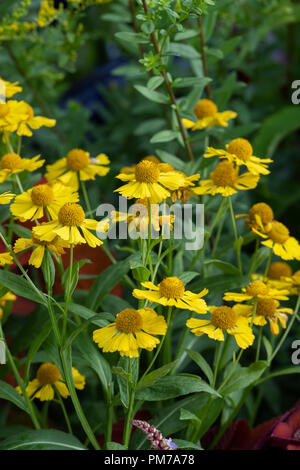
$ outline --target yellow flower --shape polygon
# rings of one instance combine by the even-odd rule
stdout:
[[[159,166],[161,173],[165,172],[174,171],[183,177],[184,181],[181,187],[171,192],[171,199],[174,204],[177,200],[181,200],[184,205],[192,194],[192,188],[196,185],[193,183],[200,179],[200,174],[195,174],[190,176],[186,176],[182,171],[175,170],[172,165],[165,163],[160,163]]]
[[[198,294],[196,294],[186,290],[182,281],[176,277],[166,277],[161,283],[156,286],[151,282],[143,282],[140,284],[148,290],[134,289],[132,295],[138,299],[143,300],[147,299],[151,302],[159,303],[164,306],[167,306],[190,310],[202,314],[207,313],[207,306],[205,301],[201,298],[208,293],[208,289],[204,289]]]
[[[30,172],[34,171],[39,168],[43,165],[45,160],[39,160],[40,154],[30,159],[26,159],[15,153],[6,153],[2,158],[0,162],[0,183],[2,183],[8,179],[12,175],[26,170]]]
[[[297,294],[297,289],[293,288],[291,279],[292,275],[292,270],[290,266],[285,262],[275,262],[270,265],[268,272],[266,277],[261,274],[254,274],[251,276],[253,280],[260,280],[267,284],[267,286],[273,289],[280,290],[284,290],[288,291],[289,295],[293,295]]]
[[[16,300],[16,296],[12,293],[11,292],[7,292],[6,294],[1,297],[0,298],[0,321],[2,318],[3,312],[3,308],[4,308],[7,302]]]
[[[64,382],[61,374],[57,366],[51,363],[43,363],[39,368],[35,379],[29,382],[28,386],[26,388],[26,392],[31,399],[37,398],[41,401],[49,401],[54,399],[55,389],[63,398],[67,398],[70,394]],[[79,373],[79,372],[76,368],[72,367],[73,378],[75,387],[80,390],[84,389],[85,385],[85,377]],[[20,394],[22,393],[20,387],[16,387],[16,389]]]
[[[201,335],[206,334],[212,339],[219,341],[224,341],[224,332],[234,336],[237,343],[240,348],[245,349],[251,345],[252,345],[255,338],[253,334],[247,318],[241,315],[238,315],[231,307],[225,306],[216,307],[214,306],[207,307],[211,313],[211,318],[202,320],[194,318],[187,320],[186,324],[196,336],[203,336]]]
[[[171,195],[170,191],[176,190],[184,185],[186,177],[174,170],[170,171],[161,171],[160,165],[144,159],[135,166],[134,171],[121,172],[117,177],[119,179],[128,183],[114,191],[127,198],[147,199],[154,204],[159,203]]]
[[[236,117],[237,113],[233,111],[228,110],[223,112],[218,112],[218,109],[216,105],[213,101],[206,99],[201,99],[196,105],[194,109],[194,113],[197,117],[197,121],[195,122],[188,119],[182,119],[184,126],[188,129],[196,130],[200,130],[204,128],[209,128],[215,126],[228,127],[228,121]]]
[[[97,343],[99,347],[103,349],[103,352],[112,352],[119,351],[121,356],[138,357],[139,353],[137,349],[141,348],[151,351],[161,342],[153,335],[165,335],[167,328],[167,324],[163,316],[157,315],[153,309],[149,308],[144,308],[137,310],[128,308],[117,314],[115,322],[93,332],[93,341]]]
[[[26,120],[28,112],[24,102],[23,101],[19,102],[14,100],[9,100],[5,103],[0,103],[0,129],[3,133],[3,140],[6,144],[8,140],[8,134],[15,131],[23,120]]]
[[[263,282],[259,280],[255,280],[250,283],[247,287],[242,289],[242,293],[228,292],[224,294],[223,299],[226,301],[230,301],[241,302],[250,300],[270,298],[281,300],[288,300],[288,296],[289,292],[286,290],[281,290],[272,288],[268,286]]]
[[[268,169],[268,164],[273,162],[273,160],[267,159],[261,159],[253,155],[253,149],[249,141],[242,138],[238,138],[233,140],[228,144],[226,146],[226,150],[220,149],[216,149],[212,147],[208,147],[204,156],[206,158],[210,158],[216,156],[222,159],[226,159],[231,162],[239,166],[245,165],[251,174],[257,175],[261,174],[266,175],[270,173]]]
[[[10,83],[12,82],[6,81],[0,77],[0,94],[1,98],[10,98],[16,94],[22,91],[22,87],[20,86],[18,82]]]
[[[101,231],[98,225],[98,231],[107,232],[110,225],[119,222],[127,222],[129,232],[135,230],[141,234],[148,235],[148,227],[149,221],[148,212],[149,208],[147,199],[138,199],[134,205],[130,209],[128,213],[114,211],[110,212],[110,216],[100,222],[101,226]],[[154,231],[158,232],[168,225],[172,231],[175,218],[174,214],[164,215],[159,215],[159,206],[156,204],[151,204],[151,226]]]
[[[298,270],[292,275],[286,277],[282,276],[280,281],[279,282],[283,283],[285,286],[289,291],[291,295],[299,295],[300,291],[300,270]]]
[[[89,246],[94,247],[102,245],[104,243],[88,230],[96,230],[98,222],[92,219],[86,219],[85,214],[81,206],[78,204],[69,202],[63,205],[58,212],[58,218],[52,221],[40,225],[33,228],[33,235],[42,241],[51,242],[55,239],[57,235],[63,240],[74,245],[82,243],[88,243]]]
[[[13,259],[9,252],[5,252],[4,253],[0,253],[0,265],[1,267],[5,265],[9,265],[13,263]]]
[[[280,307],[280,303],[276,300],[271,298],[258,299],[256,310],[256,314],[254,315],[253,324],[260,326],[263,326],[269,322],[271,331],[273,335],[277,335],[279,332],[279,327],[278,322],[281,324],[282,328],[286,328],[287,318],[287,314],[292,314],[293,310],[289,308],[284,308]],[[249,320],[249,322],[252,318],[254,311],[254,305],[246,305],[236,304],[233,309],[237,315],[243,316]]]
[[[36,20],[38,24],[40,27],[44,27],[51,23],[53,21],[54,21],[58,13],[58,12],[54,7],[54,1],[52,0],[44,0],[41,2],[38,19]]]
[[[15,196],[16,195],[9,192],[6,192],[0,195],[0,204],[5,205],[3,204],[8,204],[11,200],[11,198],[12,200]]]
[[[253,205],[250,209],[248,214],[240,214],[236,215],[236,218],[240,218],[245,217],[245,223],[247,228],[255,233],[255,230],[259,229],[263,231],[267,230],[271,225],[270,225],[274,218],[274,214],[272,208],[268,204],[261,202],[263,203],[257,203]]]
[[[61,239],[57,236],[53,241],[49,242],[45,242],[41,241],[33,235],[32,238],[20,238],[16,240],[14,247],[14,252],[17,253],[21,252],[30,248],[33,248],[33,250],[29,260],[29,264],[35,266],[37,269],[41,266],[44,256],[46,248],[48,247],[48,249],[55,253],[58,257],[65,253],[64,248],[69,248],[69,244]]]
[[[40,116],[35,116],[33,108],[26,102],[22,102],[26,110],[26,114],[25,119],[22,119],[20,123],[12,130],[16,130],[19,136],[26,136],[31,137],[33,134],[31,129],[35,130],[40,128],[43,126],[50,127],[54,127],[56,123],[56,120],[47,118]]]
[[[254,232],[263,238],[265,238],[268,240],[263,241],[262,244],[272,249],[274,254],[285,260],[290,260],[295,259],[300,260],[300,247],[299,243],[295,238],[290,236],[289,229],[283,224],[278,221],[273,220],[265,230],[265,232],[253,229]]]
[[[49,213],[52,219],[57,218],[59,210],[66,202],[76,202],[80,199],[78,193],[72,188],[67,187],[60,183],[56,183],[52,185],[46,184],[40,184],[35,186],[22,194],[17,196],[10,208],[12,214],[23,222],[27,220],[36,220],[41,218],[45,215],[45,211]]]
[[[209,179],[199,181],[200,187],[193,188],[193,192],[198,195],[209,194],[213,195],[220,194],[224,197],[230,196],[238,191],[236,190],[247,190],[255,188],[257,186],[259,179],[259,175],[254,175],[248,172],[241,175],[239,175],[239,169],[234,167],[232,163],[228,161],[224,161],[219,163],[215,169],[210,175]]]
[[[48,181],[58,180],[65,185],[69,185],[77,189],[79,188],[79,181],[95,180],[95,175],[104,176],[109,172],[109,168],[104,165],[109,165],[110,161],[106,154],[100,154],[94,158],[91,158],[89,153],[80,149],[74,149],[69,152],[65,158],[59,159],[56,163],[46,166],[47,170],[46,177]]]

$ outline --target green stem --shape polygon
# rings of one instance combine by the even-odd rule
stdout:
[[[112,436],[112,429],[114,414],[114,409],[112,401],[111,392],[111,387],[109,383],[108,387],[107,402],[107,413],[106,422],[105,443],[105,447],[107,450],[107,442],[111,442]]]
[[[262,337],[263,330],[263,326],[260,326],[259,331],[258,340],[257,344],[256,357],[255,361],[258,361],[259,360],[260,352]]]
[[[63,330],[62,333],[63,340],[65,339],[67,330],[67,322],[69,305],[71,301],[72,292],[72,284],[73,264],[73,244],[71,244],[70,247],[70,256],[69,269],[69,273],[68,284],[66,290],[66,296],[64,312]]]
[[[16,181],[21,194],[25,193],[24,192],[24,190],[19,177],[17,173],[16,172],[15,177]]]
[[[85,183],[84,181],[80,180],[82,192],[84,199],[87,211],[87,214],[91,216],[93,213],[93,211],[92,211],[89,199],[86,188]]]
[[[72,428],[70,422],[66,409],[63,402],[62,398],[55,385],[54,386],[55,390],[58,401],[62,409],[63,414],[65,419],[68,431],[72,436],[73,433]]]
[[[61,356],[62,365],[63,367],[64,375],[66,382],[71,398],[74,407],[78,418],[89,440],[93,446],[97,450],[101,450],[101,449],[88,422],[82,409],[75,389],[72,371],[72,367],[68,365],[68,361],[66,359],[65,352],[62,351],[60,356]]]
[[[19,373],[14,360],[6,343],[4,335],[1,324],[0,325],[0,338],[5,344],[6,348],[6,352],[10,366],[19,386],[22,392],[22,394],[26,402],[31,419],[35,428],[37,429],[41,429],[41,427],[37,418],[35,412],[33,405],[26,391],[26,388],[24,382],[21,377]]]
[[[264,275],[266,278],[269,270],[270,265],[273,252],[272,248],[269,248],[269,254],[265,270]]]
[[[127,449],[129,442],[130,438],[131,424],[130,422],[133,416],[134,401],[135,397],[135,393],[132,381],[132,367],[131,358],[129,358],[129,366],[130,380],[129,385],[130,389],[129,394],[129,402],[128,409],[125,421],[123,439],[123,444]]]
[[[238,263],[238,267],[241,274],[243,273],[242,268],[241,256],[240,251],[239,242],[236,224],[234,213],[232,205],[231,197],[229,195],[228,199],[229,203],[229,206],[232,222],[234,232],[235,240],[236,248],[235,246],[237,257]]]
[[[165,335],[163,337],[160,343],[152,360],[150,364],[144,373],[139,382],[139,383],[144,379],[151,369],[155,361],[158,356],[163,345],[168,331],[171,318],[172,308],[173,307],[169,307],[168,309],[167,322],[167,331]]]
[[[214,373],[213,377],[212,388],[214,388],[216,384],[218,371],[220,361],[221,351],[221,343],[219,340],[217,343],[215,358],[214,365]]]

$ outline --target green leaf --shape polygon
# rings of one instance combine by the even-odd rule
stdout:
[[[174,43],[170,43],[169,47],[166,53],[166,55],[171,55],[181,57],[188,59],[198,59],[200,56],[199,52],[192,46],[187,44]]]
[[[23,398],[12,386],[5,382],[1,380],[0,381],[0,398],[8,401],[12,403],[24,411],[28,412],[28,409],[26,404]]]
[[[58,430],[52,430],[40,429],[38,430],[28,430],[15,435],[1,442],[0,447],[1,450],[86,450],[86,447],[74,436]]]
[[[186,165],[187,164],[174,155],[169,153],[163,150],[157,149],[155,151],[157,155],[163,162],[171,164],[175,169],[183,171]]]
[[[247,367],[241,367],[235,370],[227,384],[222,388],[221,392],[223,395],[227,395],[235,391],[243,389],[247,387],[259,378],[267,367],[267,363],[263,361],[258,361]]]
[[[199,273],[190,271],[191,272],[186,272],[178,276],[181,281],[186,285],[190,283],[195,277],[199,276]]]
[[[126,450],[127,448],[123,445],[119,443],[115,442],[108,442],[107,445],[107,450]]]
[[[112,323],[115,319],[115,318],[111,313],[105,312],[100,312],[99,315],[100,315],[98,319],[97,320],[95,316],[97,314],[92,310],[82,305],[77,304],[72,302],[69,306],[69,311],[70,311],[76,315],[80,316],[80,317],[90,321],[94,324],[100,327],[104,327],[106,326],[108,321],[112,321]]]
[[[102,300],[122,279],[128,272],[130,268],[129,263],[130,257],[126,259],[110,266],[103,271],[98,277],[94,283],[88,297],[87,303],[87,307],[91,308],[91,309],[96,311]]]
[[[201,423],[201,421],[198,417],[198,416],[186,409],[182,408],[180,411],[180,420],[189,420],[194,421],[200,423]]]
[[[110,366],[99,350],[96,349],[87,336],[81,334],[76,338],[75,343],[76,347],[79,349],[83,357],[87,362],[91,368],[95,371],[103,387],[107,393],[109,387],[111,387],[112,381],[112,376]]]
[[[257,135],[253,141],[253,147],[257,156],[262,158],[271,157],[280,143],[285,137],[299,129],[300,129],[300,107],[291,105],[281,109],[264,120]]]
[[[168,130],[164,130],[160,131],[153,136],[150,141],[152,143],[167,142],[171,141],[175,139],[179,136],[179,132],[178,131]]]
[[[153,90],[149,90],[148,88],[141,85],[135,85],[134,88],[145,97],[151,101],[162,104],[168,104],[169,102],[169,98],[165,95],[159,92],[157,92]]]
[[[206,266],[211,264],[215,266],[226,274],[239,275],[240,273],[239,269],[235,266],[228,262],[223,261],[216,259],[211,259],[213,260],[209,260],[205,261]]]
[[[263,342],[267,355],[267,361],[269,361],[271,357],[272,353],[272,346],[270,342],[267,338],[268,337],[263,336]]]
[[[18,237],[27,238],[25,239],[30,239],[32,238],[32,234],[31,230],[27,229],[27,228],[17,224],[12,224],[9,224],[9,226]]]
[[[26,382],[28,381],[29,373],[29,369],[32,361],[35,355],[50,333],[52,329],[52,326],[49,320],[44,327],[40,332],[38,335],[31,344],[26,357],[26,361],[24,374],[24,378]]]
[[[0,284],[6,287],[15,294],[41,304],[47,305],[47,302],[42,293],[39,295],[37,291],[31,285],[28,281],[19,275],[6,271],[0,269]]]
[[[137,392],[137,398],[146,401],[155,401],[166,400],[188,394],[202,391],[214,395],[220,395],[215,391],[209,385],[200,378],[191,374],[180,374],[167,377],[163,377],[151,386],[142,389]]]
[[[203,450],[203,448],[198,444],[188,441],[180,439],[172,439],[173,442],[177,445],[179,450],[182,449],[188,449]]]
[[[127,41],[131,43],[146,44],[149,42],[149,38],[148,40],[143,34],[129,31],[121,31],[123,32],[119,32],[115,33],[115,37],[120,40],[123,41]]]
[[[176,79],[173,84],[173,88],[182,88],[202,85],[200,86],[205,86],[212,81],[212,79],[207,77],[185,77],[181,78],[176,78]]]
[[[177,361],[173,361],[173,362],[167,364],[163,366],[148,374],[142,379],[138,382],[138,384],[135,390],[139,390],[143,388],[151,386],[161,378],[167,375],[172,368],[176,365]]]
[[[204,358],[199,352],[191,350],[186,350],[186,351],[189,356],[199,367],[206,376],[210,384],[212,384],[213,380],[213,374],[212,370],[210,366]]]
[[[190,290],[194,292],[198,292],[209,285],[209,290],[215,294],[223,294],[227,290],[234,289],[238,289],[245,286],[248,281],[248,276],[225,275],[227,276],[222,275],[210,276],[204,279],[197,281],[190,286]]]

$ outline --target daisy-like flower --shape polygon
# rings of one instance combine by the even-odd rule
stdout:
[[[118,313],[115,322],[93,332],[93,341],[98,344],[98,347],[103,349],[103,352],[112,352],[119,351],[121,356],[138,357],[140,348],[152,351],[160,341],[153,335],[165,335],[167,328],[167,324],[163,316],[158,315],[152,308],[144,308],[137,310],[128,308]]]
[[[77,189],[79,188],[79,181],[94,180],[96,175],[101,176],[105,176],[109,171],[109,167],[105,166],[110,163],[108,156],[102,153],[94,158],[91,158],[89,152],[79,149],[74,149],[69,152],[65,158],[60,159],[56,162],[46,167],[47,170],[46,177],[48,181],[58,180],[65,185],[69,185]]]
[[[242,289],[242,293],[228,292],[224,294],[223,298],[225,301],[229,301],[242,302],[251,300],[260,299],[270,298],[280,300],[288,300],[289,291],[285,290],[275,289],[268,286],[263,282],[259,280],[256,280],[249,283],[247,287]]]
[[[11,200],[15,197],[15,194],[9,193],[11,192],[7,192],[0,194],[0,205],[9,204]]]
[[[12,293],[11,292],[7,292],[6,294],[1,297],[0,298],[0,321],[2,318],[3,314],[3,310],[7,302],[16,300],[16,296]]]
[[[138,199],[134,205],[130,207],[128,213],[122,212],[112,211],[108,217],[100,222],[101,230],[99,230],[100,226],[98,226],[98,232],[106,232],[111,225],[120,222],[127,222],[129,232],[135,230],[141,234],[148,234],[149,214],[148,216],[149,208],[147,199]],[[172,231],[175,218],[174,214],[159,215],[159,204],[151,204],[151,226],[154,231],[158,232],[168,225]]]
[[[220,194],[224,197],[228,197],[237,192],[237,190],[246,190],[253,189],[257,186],[259,179],[259,175],[254,175],[249,172],[239,175],[239,167],[235,168],[231,162],[227,161],[224,161],[219,163],[212,173],[211,173],[209,179],[199,181],[200,186],[193,188],[193,192],[198,195],[211,194],[211,195]]]
[[[5,265],[9,265],[13,263],[13,259],[9,252],[5,252],[4,253],[0,253],[0,266],[3,267]]]
[[[298,270],[292,275],[286,277],[282,276],[280,282],[284,283],[285,287],[289,290],[291,296],[292,295],[299,295],[300,291],[300,270]]]
[[[265,283],[269,287],[278,290],[287,290],[289,293],[289,295],[293,295],[297,293],[292,287],[292,283],[291,278],[293,273],[291,267],[285,262],[275,262],[270,265],[268,271],[267,276],[260,274],[254,274],[251,276],[253,280],[259,280]]]
[[[71,187],[67,187],[60,183],[54,183],[53,185],[45,184],[40,184],[35,186],[22,194],[17,196],[10,208],[12,214],[21,221],[23,222],[27,220],[36,220],[41,218],[45,215],[45,211],[48,212],[52,219],[57,218],[59,210],[66,202],[76,202],[80,199],[78,193]]]
[[[56,120],[43,117],[44,116],[35,116],[33,108],[26,102],[22,102],[26,110],[26,114],[25,118],[21,120],[21,122],[12,130],[16,131],[19,136],[26,136],[30,137],[33,135],[32,130],[39,129],[44,126],[49,127],[54,127],[56,124]]]
[[[192,193],[192,189],[195,185],[195,184],[200,178],[200,174],[196,174],[189,176],[187,176],[182,172],[174,169],[173,166],[167,163],[160,163],[159,166],[161,172],[175,171],[180,174],[181,174],[184,179],[184,182],[182,186],[176,190],[171,192],[171,198],[173,203],[180,199],[183,204],[187,202]]]
[[[219,112],[217,106],[213,101],[207,99],[203,99],[198,101],[193,111],[198,121],[195,122],[188,119],[182,119],[183,124],[187,129],[198,130],[215,126],[227,127],[230,119],[237,117],[237,113],[233,111],[229,110],[223,112]]]
[[[206,333],[210,338],[219,341],[224,341],[224,332],[234,336],[237,343],[240,348],[245,349],[251,345],[252,345],[255,338],[251,328],[249,325],[249,321],[245,316],[239,315],[230,307],[226,306],[222,306],[218,307],[214,306],[209,306],[208,308],[211,313],[210,319],[203,319],[191,318],[187,320],[186,325],[191,328],[191,332],[197,336],[201,336]]]
[[[9,100],[4,103],[0,103],[0,129],[3,133],[3,140],[6,144],[8,141],[8,135],[16,130],[22,121],[26,119],[27,115],[27,109],[24,102],[20,102],[15,100]]]
[[[262,244],[272,249],[274,254],[285,260],[290,260],[295,259],[300,260],[300,247],[299,243],[295,238],[290,236],[289,229],[285,225],[278,221],[274,220],[268,227],[265,232],[258,230],[252,230],[257,234],[266,240],[261,242]]]
[[[63,205],[60,209],[56,220],[41,224],[33,228],[33,235],[42,241],[51,242],[58,236],[63,240],[74,245],[82,243],[88,243],[89,246],[94,247],[102,245],[104,243],[88,230],[96,230],[98,223],[95,219],[86,219],[85,214],[81,206],[75,203],[70,202]]]
[[[61,374],[57,366],[51,363],[44,363],[38,368],[36,378],[29,382],[28,386],[26,387],[26,391],[31,400],[37,398],[41,401],[49,401],[54,399],[56,389],[63,398],[67,398],[70,394]],[[85,386],[85,377],[79,373],[79,372],[76,368],[72,367],[73,378],[75,387],[79,390],[83,390]],[[20,387],[16,387],[17,391],[22,394]]]
[[[185,179],[180,172],[174,171],[160,171],[160,165],[148,160],[142,160],[135,166],[134,171],[128,172],[121,172],[116,178],[128,183],[114,191],[127,198],[147,199],[154,204],[159,203],[171,195],[170,191],[176,190],[184,185]]]
[[[6,81],[0,77],[0,97],[3,98],[10,98],[16,94],[22,91],[22,87],[20,86],[18,82],[10,83],[12,82]]]
[[[273,160],[267,159],[262,159],[257,157],[253,155],[253,150],[252,146],[248,140],[243,138],[238,138],[233,140],[228,144],[226,146],[226,150],[220,149],[216,149],[212,147],[208,147],[204,156],[206,158],[210,158],[216,156],[222,159],[226,159],[231,162],[239,166],[245,165],[250,173],[257,175],[261,174],[266,175],[270,173],[268,169],[268,164],[273,162]]]
[[[288,319],[287,315],[293,313],[293,309],[289,308],[283,308],[277,300],[270,298],[261,298],[257,301],[256,312],[253,319],[253,325],[263,326],[267,324],[267,320],[269,322],[270,328],[273,335],[277,335],[279,332],[279,328],[278,321],[282,327],[282,328],[286,328],[287,319]],[[237,314],[248,318],[249,322],[252,319],[254,311],[254,305],[237,304],[233,307],[233,311]]]
[[[166,306],[180,308],[178,309],[190,310],[200,314],[203,314],[207,312],[207,307],[206,302],[201,298],[208,293],[208,289],[204,289],[198,294],[196,294],[186,290],[183,282],[178,277],[167,277],[156,286],[151,282],[142,282],[141,285],[149,290],[134,289],[132,295],[140,300],[146,300]]]
[[[45,253],[46,247],[58,256],[58,257],[65,253],[64,248],[69,248],[69,244],[57,236],[50,242],[40,241],[37,237],[33,236],[30,238],[20,238],[16,240],[14,247],[14,252],[18,253],[26,250],[32,248],[33,250],[28,262],[31,265],[37,268],[41,266]]]
[[[240,214],[236,215],[236,218],[240,218],[245,217],[245,221],[246,227],[254,232],[259,229],[263,231],[269,230],[267,229],[271,227],[271,224],[274,219],[274,214],[272,208],[266,203],[261,202],[253,205],[250,209],[248,214]]]
[[[39,168],[43,165],[45,160],[39,160],[40,154],[30,159],[23,158],[19,155],[15,153],[7,153],[1,158],[0,165],[0,183],[4,182],[12,175],[26,170],[30,172],[34,171]]]

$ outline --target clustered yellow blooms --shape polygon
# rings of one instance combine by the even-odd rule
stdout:
[[[159,283],[141,282],[141,289],[134,289],[132,295],[144,305],[138,309],[126,308],[117,314],[114,322],[93,332],[93,339],[104,352],[119,352],[121,356],[138,357],[140,349],[153,350],[160,342],[157,336],[165,336],[168,328],[168,321],[154,310],[156,305],[185,310],[206,316],[202,319],[191,317],[185,324],[197,337],[205,334],[215,341],[223,341],[226,333],[233,335],[238,346],[244,350],[255,342],[252,326],[270,324],[272,334],[279,334],[279,324],[285,329],[290,309],[281,307],[279,301],[287,300],[289,295],[299,293],[300,281],[299,271],[293,274],[289,266],[283,263],[272,263],[266,276],[253,275],[253,281],[238,293],[228,292],[224,294],[224,302],[235,302],[234,306],[222,305],[218,306],[208,305],[204,299],[209,289],[196,293],[186,290],[183,280],[174,276],[167,277]],[[32,249],[29,263],[37,268],[41,266],[46,249],[59,256],[73,245],[85,243],[96,249],[103,242],[90,232],[96,230],[98,224],[96,220],[87,218],[80,204],[79,189],[84,182],[108,174],[110,160],[104,152],[93,157],[84,149],[71,149],[66,155],[46,167],[46,183],[36,185],[16,195],[8,191],[0,195],[0,204],[10,204],[11,215],[22,222],[29,220],[37,222],[30,238],[18,238],[14,245],[14,253]],[[111,224],[125,220],[142,232],[146,231],[149,223],[158,231],[166,224],[172,227],[174,216],[161,216],[156,212],[149,212],[150,205],[181,200],[184,204],[191,196],[208,194],[228,197],[240,190],[248,190],[256,187],[261,176],[270,173],[268,166],[273,160],[255,157],[250,142],[242,138],[237,138],[228,143],[225,149],[206,148],[204,158],[218,157],[217,164],[207,179],[201,179],[198,173],[188,176],[168,163],[163,163],[154,155],[147,156],[135,165],[123,168],[117,176],[124,184],[114,191],[129,199],[135,199],[144,211],[144,217],[118,212],[113,213],[111,219],[102,220],[100,225],[106,232]],[[290,236],[287,228],[275,220],[272,209],[266,203],[258,203],[251,208],[248,214],[243,214],[247,228],[259,236],[267,239],[263,243],[284,259],[299,259],[300,251],[298,242]],[[56,121],[35,115],[31,107],[23,101],[9,100],[13,95],[21,91],[19,84],[4,82],[6,102],[0,104],[0,127],[4,142],[9,143],[10,134],[32,136],[32,130],[44,126],[54,126]],[[38,369],[36,378],[27,385],[28,396],[44,401],[53,399],[55,391],[66,398],[69,394],[57,365],[45,363]],[[199,100],[194,110],[198,121],[183,120],[185,127],[194,130],[218,126],[227,127],[228,121],[238,115],[232,111],[219,112],[217,107],[211,100]],[[23,171],[34,171],[45,164],[38,154],[29,160],[11,151],[2,156],[0,163],[0,183],[15,178]],[[41,3],[40,22],[46,21],[53,13],[53,2],[45,1]],[[75,387],[83,389],[84,378],[73,368]],[[1,253],[0,265],[11,264],[13,259],[10,253]],[[46,216],[48,221],[39,223]]]
[[[272,209],[265,203],[258,203],[252,206],[248,214],[240,214],[236,217],[245,217],[245,221],[247,228],[260,237],[265,240],[260,243],[272,249],[273,253],[284,260],[291,260],[293,259],[300,260],[300,247],[299,243],[295,238],[290,236],[289,229],[282,223],[274,219],[274,214]]]

